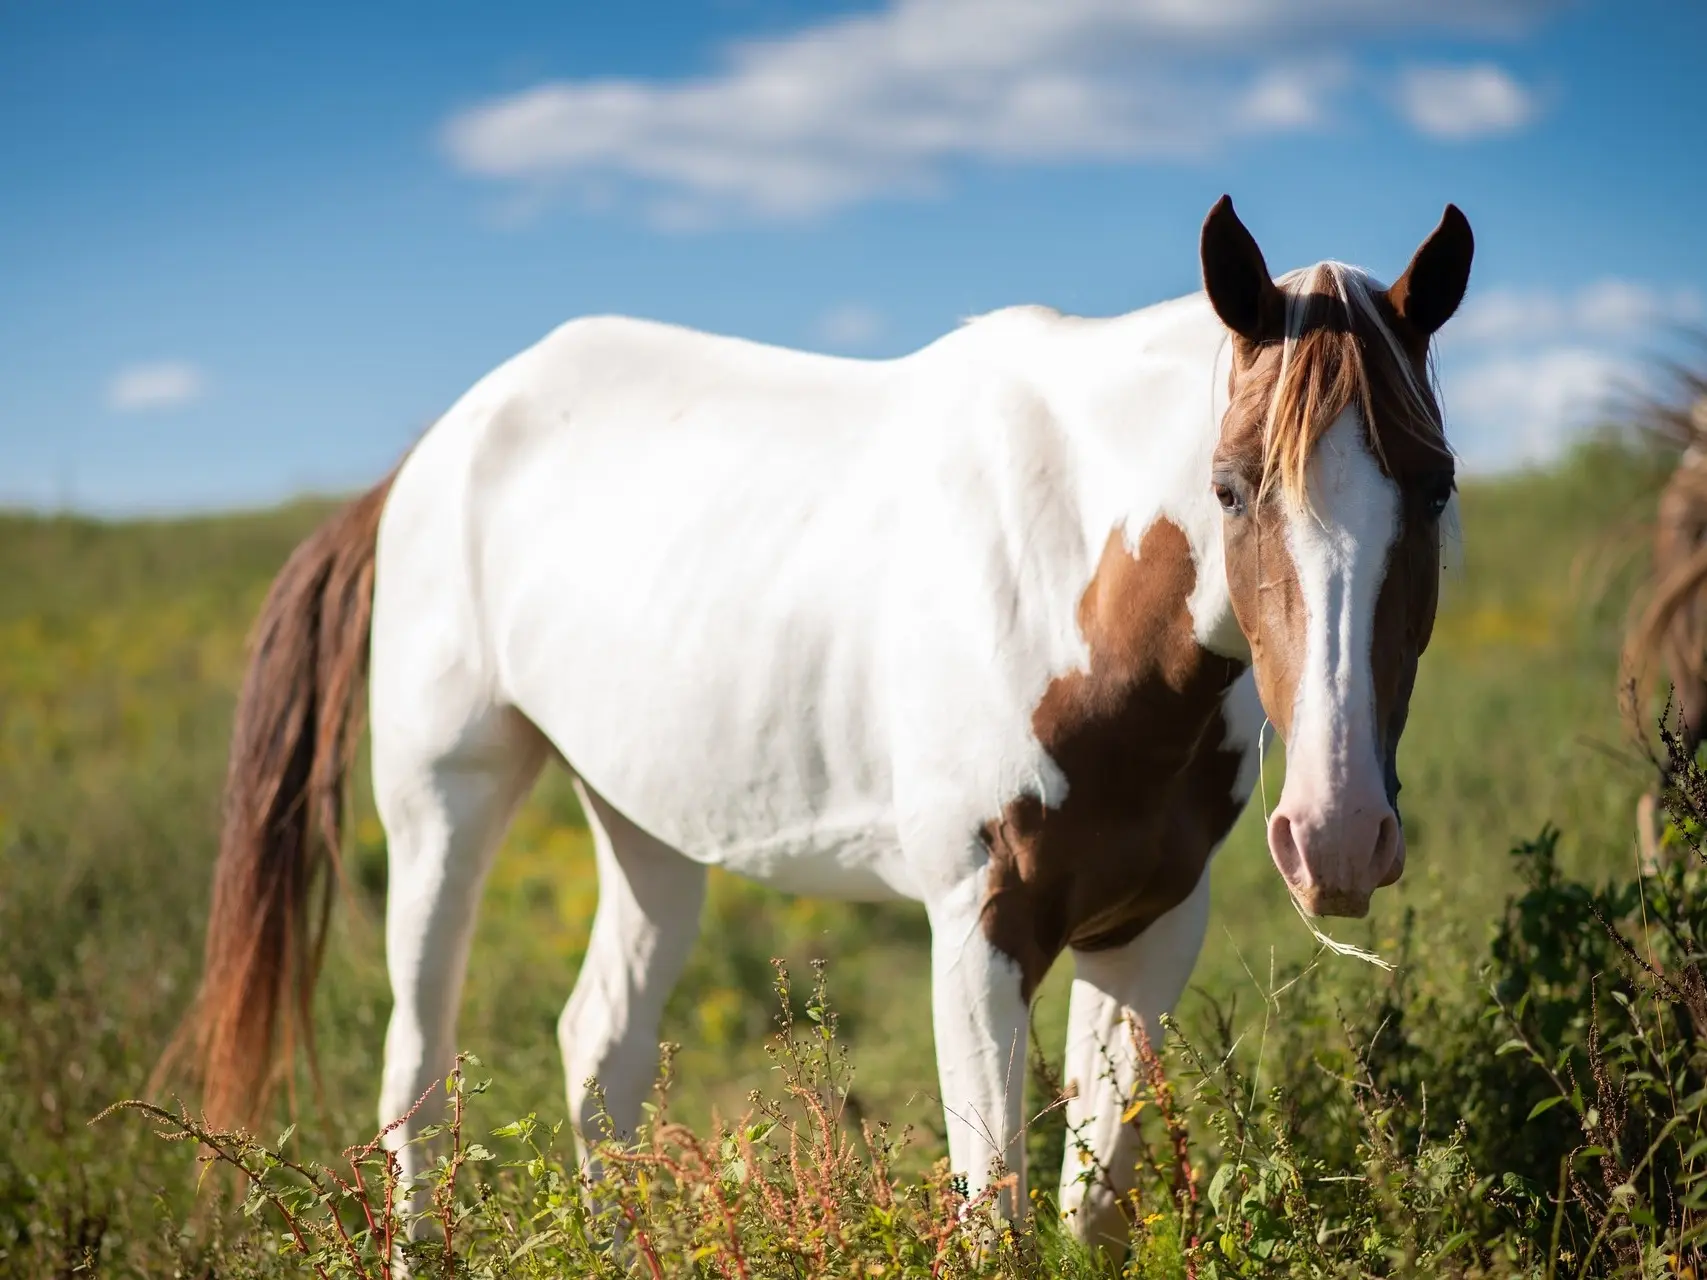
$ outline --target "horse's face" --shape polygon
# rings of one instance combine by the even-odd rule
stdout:
[[[1251,648],[1260,700],[1288,746],[1285,786],[1268,825],[1269,850],[1296,900],[1311,914],[1362,916],[1375,889],[1400,878],[1406,853],[1398,815],[1396,757],[1420,655],[1428,643],[1436,610],[1440,563],[1440,518],[1452,494],[1453,470],[1426,377],[1429,336],[1455,311],[1467,283],[1472,246],[1468,224],[1453,206],[1396,284],[1383,291],[1353,270],[1329,263],[1274,284],[1253,241],[1224,198],[1204,224],[1203,263],[1209,299],[1234,336],[1230,399],[1208,484],[1222,507],[1225,561],[1232,606]]]

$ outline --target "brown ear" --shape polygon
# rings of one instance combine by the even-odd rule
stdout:
[[[1224,194],[1209,211],[1201,231],[1200,252],[1205,290],[1216,313],[1232,332],[1255,343],[1284,336],[1284,300],[1271,278],[1259,246],[1234,211],[1230,197]]]
[[[1468,219],[1454,204],[1447,204],[1438,225],[1418,249],[1404,272],[1388,291],[1388,299],[1398,314],[1425,337],[1434,333],[1451,317],[1461,303],[1467,287],[1474,250],[1474,239]]]

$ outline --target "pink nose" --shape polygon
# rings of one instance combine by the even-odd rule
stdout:
[[[1366,916],[1374,889],[1397,882],[1403,872],[1405,856],[1404,836],[1396,815],[1386,803],[1342,811],[1289,811],[1284,802],[1269,822],[1268,839],[1271,855],[1298,904],[1312,915],[1356,917]]]

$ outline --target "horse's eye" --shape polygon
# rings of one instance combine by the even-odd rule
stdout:
[[[1436,477],[1432,477],[1425,482],[1422,492],[1424,504],[1431,518],[1440,518],[1449,503],[1455,488],[1454,480],[1450,473]]]
[[[1244,509],[1244,502],[1238,491],[1233,486],[1216,480],[1212,486],[1214,493],[1224,512],[1230,515],[1237,515],[1242,513]]]

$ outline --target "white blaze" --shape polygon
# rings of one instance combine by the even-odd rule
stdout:
[[[1396,484],[1382,473],[1366,441],[1360,414],[1348,407],[1320,439],[1309,466],[1309,505],[1288,502],[1287,539],[1307,614],[1304,652],[1288,734],[1286,781],[1274,821],[1285,824],[1300,865],[1288,866],[1283,847],[1271,829],[1271,847],[1295,889],[1314,884],[1330,893],[1366,897],[1386,867],[1372,866],[1382,820],[1390,816],[1377,723],[1371,659],[1376,604],[1398,526],[1399,498]]]

